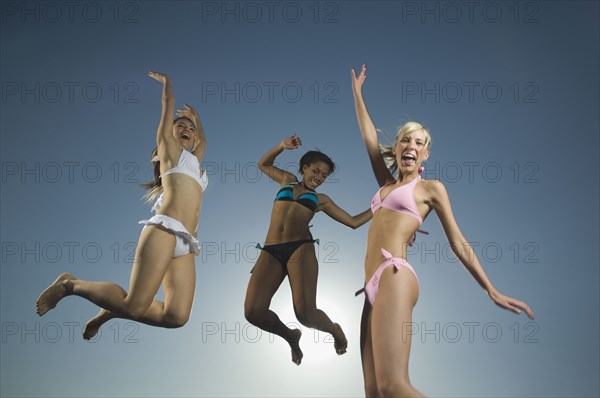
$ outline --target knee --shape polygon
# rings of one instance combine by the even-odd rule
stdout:
[[[407,397],[414,396],[415,391],[408,381],[402,380],[384,380],[382,381],[378,381],[377,390],[377,396],[387,397],[390,396],[396,397],[397,396]]]
[[[133,320],[137,320],[139,319],[145,314],[149,307],[148,305],[127,303],[126,301],[125,313],[124,315],[128,318],[132,319]]]
[[[261,312],[257,307],[249,305],[245,305],[244,310],[245,319],[252,324],[256,324],[258,321]]]
[[[295,306],[295,313],[296,317],[301,324],[308,327],[314,327],[316,322],[316,309],[310,309],[304,306]]]
[[[165,325],[169,328],[179,328],[184,326],[188,322],[190,314],[182,312],[173,312],[165,314],[163,321]]]

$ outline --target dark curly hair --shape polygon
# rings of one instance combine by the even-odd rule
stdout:
[[[309,151],[304,154],[300,160],[299,165],[299,170],[300,174],[303,174],[303,167],[306,165],[310,165],[315,163],[322,162],[328,165],[330,170],[329,174],[332,174],[335,170],[335,165],[331,158],[325,154],[317,150],[316,151],[312,150],[314,151]]]

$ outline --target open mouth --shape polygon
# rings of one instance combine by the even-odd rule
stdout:
[[[403,166],[404,165],[412,165],[414,164],[416,160],[416,156],[414,154],[410,153],[404,153],[401,158]]]
[[[181,136],[182,139],[188,140],[190,139],[190,135],[186,133],[183,133]]]

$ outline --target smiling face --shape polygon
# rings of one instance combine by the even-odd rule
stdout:
[[[179,118],[174,121],[173,130],[173,136],[187,151],[191,151],[198,144],[198,140],[197,131],[195,126],[189,119],[185,118]]]
[[[321,161],[309,164],[303,166],[302,171],[302,175],[303,177],[302,182],[306,188],[313,190],[313,191],[324,182],[326,178],[330,175],[331,171],[330,167],[324,162]]]
[[[423,127],[419,125],[416,129],[407,129],[404,131],[400,130],[395,147],[396,158],[398,163],[398,169],[401,174],[409,174],[417,172],[422,162],[429,157],[429,148],[430,140],[429,135]]]
[[[312,150],[305,153],[300,160],[299,165],[300,174],[304,177],[302,181],[305,187],[309,189],[314,190],[325,181],[326,178],[335,171],[335,165],[331,159],[325,154],[317,150]]]

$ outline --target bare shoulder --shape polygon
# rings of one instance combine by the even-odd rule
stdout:
[[[294,174],[287,172],[284,171],[283,180],[282,178],[281,186],[283,186],[298,182],[298,180],[296,176]]]
[[[421,180],[421,187],[424,189],[429,200],[434,201],[442,197],[447,197],[447,191],[444,185],[441,181],[437,180]]]
[[[332,201],[330,197],[328,195],[321,193],[317,193],[318,201],[319,199],[319,204],[323,204],[328,203]]]
[[[326,211],[331,210],[332,206],[330,206],[334,203],[332,200],[328,195],[320,193],[316,193],[318,200],[317,212],[320,211]]]
[[[421,185],[425,190],[433,192],[434,191],[445,190],[445,186],[444,185],[441,181],[437,180],[429,179],[428,180],[422,179],[421,181]]]

